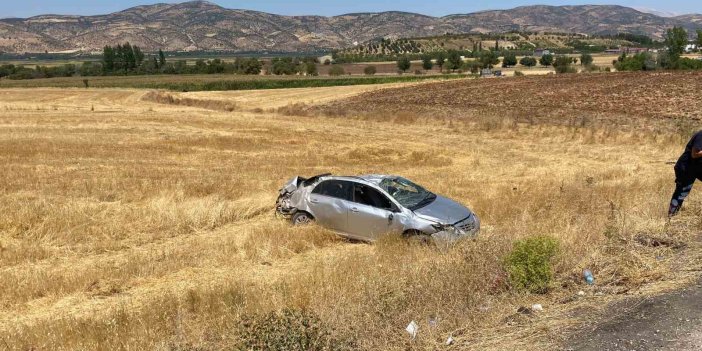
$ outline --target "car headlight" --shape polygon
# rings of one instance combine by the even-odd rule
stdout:
[[[461,229],[456,227],[456,226],[448,224],[433,224],[432,227],[438,231],[436,232],[444,232],[444,231],[450,234],[458,235],[462,235],[466,233]]]

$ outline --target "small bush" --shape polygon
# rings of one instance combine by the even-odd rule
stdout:
[[[584,66],[584,71],[587,72],[600,72],[602,69],[598,66],[593,64],[589,64],[589,65]]]
[[[329,70],[328,74],[331,76],[340,76],[345,74],[345,71],[343,67],[342,66],[334,65]]]
[[[524,73],[520,71],[518,71],[518,70],[514,72],[514,76],[516,77],[520,77],[524,76]]]
[[[506,260],[506,268],[508,273],[511,286],[518,290],[524,290],[536,293],[543,293],[547,291],[551,282],[553,273],[552,272],[551,262],[558,252],[558,241],[554,238],[546,236],[537,236],[514,242],[513,248]]]
[[[377,71],[376,67],[371,65],[372,66],[366,66],[364,69],[364,74],[367,75],[374,75],[378,72]]]
[[[340,340],[332,336],[330,329],[313,313],[303,310],[293,310],[287,309],[280,312],[273,312],[253,318],[243,320],[241,326],[241,349],[249,350],[312,351],[324,351],[351,350],[356,348],[355,343],[347,340]]]

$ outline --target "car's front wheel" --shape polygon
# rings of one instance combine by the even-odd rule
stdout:
[[[306,225],[311,223],[315,221],[313,218],[309,213],[301,211],[297,211],[291,218],[291,223],[294,225]]]

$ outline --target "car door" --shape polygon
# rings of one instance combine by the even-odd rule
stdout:
[[[399,223],[396,212],[396,207],[386,196],[376,189],[370,186],[358,183],[353,183],[353,202],[349,211],[348,224],[348,229],[349,233],[357,237],[367,240],[375,240],[382,234],[399,229]]]
[[[353,186],[351,182],[338,180],[327,180],[318,184],[310,194],[309,207],[317,223],[330,229],[344,233],[348,231],[348,215],[351,203]]]

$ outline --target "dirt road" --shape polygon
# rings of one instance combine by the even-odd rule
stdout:
[[[585,331],[575,339],[567,350],[582,351],[596,350],[607,351],[622,351],[669,350],[690,351],[702,349],[702,279],[695,284],[684,289],[668,294],[639,301],[626,301],[615,305],[610,309],[613,314],[621,313],[612,320],[601,324],[591,331]]]

